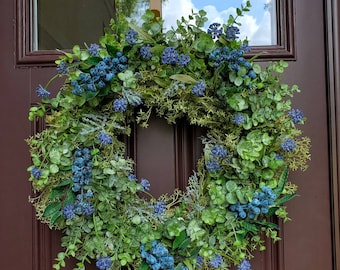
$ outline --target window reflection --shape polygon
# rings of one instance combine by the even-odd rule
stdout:
[[[34,0],[33,5],[34,12],[33,35],[33,50],[40,50],[70,49],[76,44],[83,46],[84,42],[85,44],[98,43],[99,36],[103,35],[104,28],[109,27],[109,23],[111,18],[117,19],[117,16],[127,16],[132,18],[138,22],[141,13],[149,7],[149,0],[56,0]]]
[[[240,28],[241,34],[238,36],[242,39],[247,38],[251,46],[277,45],[277,40],[276,5],[276,0],[258,0],[256,1],[251,1],[252,7],[250,12],[245,13],[243,17],[240,17],[238,21],[242,24]],[[164,0],[162,3],[162,16],[165,22],[165,28],[169,30],[172,26],[176,27],[176,20],[181,18],[183,15],[186,19],[191,11],[192,10],[197,11],[203,8],[207,13],[208,21],[205,26],[207,28],[211,23],[216,22],[221,24],[226,23],[230,14],[235,15],[236,13],[236,8],[240,6],[244,1],[236,0],[231,0],[227,1],[223,0],[217,0],[213,1],[209,0]]]

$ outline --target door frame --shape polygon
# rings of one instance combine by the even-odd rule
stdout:
[[[340,6],[338,0],[325,0],[325,36],[324,38],[326,42],[326,72],[328,96],[328,123],[329,135],[330,181],[331,209],[331,215],[333,250],[333,268],[339,270],[340,268],[340,216],[340,200],[339,196],[340,180],[340,107]]]

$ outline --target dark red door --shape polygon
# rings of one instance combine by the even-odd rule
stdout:
[[[336,1],[321,1],[301,0],[297,1],[285,1],[284,9],[293,6],[294,19],[290,22],[295,34],[289,37],[290,44],[275,49],[280,52],[274,57],[281,58],[290,54],[289,66],[284,79],[289,84],[298,84],[303,92],[294,99],[295,107],[300,107],[308,118],[303,132],[312,139],[312,159],[308,172],[291,174],[291,180],[300,186],[298,197],[288,204],[290,216],[293,221],[282,226],[281,236],[283,241],[275,245],[268,244],[268,251],[257,255],[253,262],[253,270],[301,270],[337,269],[334,261],[338,240],[333,237],[338,235],[333,228],[333,195],[338,194],[332,188],[332,167],[334,154],[330,155],[329,145],[333,145],[335,138],[331,136],[334,132],[328,125],[336,115],[335,108],[336,103],[328,103],[329,89],[329,79],[334,78],[327,73],[327,56],[331,56],[333,52],[327,50],[331,47],[326,42],[326,33],[331,36],[330,25],[333,21],[326,16],[325,10],[330,14]],[[0,71],[2,95],[0,109],[1,137],[0,238],[0,268],[16,270],[44,270],[50,269],[59,246],[60,233],[51,231],[45,226],[36,221],[34,211],[28,200],[31,189],[26,169],[30,164],[28,148],[23,140],[41,128],[38,124],[32,125],[27,119],[27,113],[30,105],[38,101],[35,97],[35,89],[38,84],[45,83],[55,72],[55,67],[50,66],[51,52],[45,51],[31,52],[31,39],[26,28],[30,27],[30,16],[33,1],[16,0],[18,1],[3,0],[0,4],[1,19],[0,28],[1,41],[0,46]],[[200,152],[200,146],[197,139],[202,131],[194,127],[188,127],[184,122],[174,126],[167,125],[164,120],[154,118],[147,130],[136,129],[133,139],[135,147],[131,150],[137,162],[137,173],[153,181],[162,178],[162,182],[154,192],[156,195],[173,190],[175,186],[183,188]],[[285,23],[280,30],[289,31]],[[329,108],[333,108],[329,116]]]

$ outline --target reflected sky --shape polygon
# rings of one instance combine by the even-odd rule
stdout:
[[[197,11],[203,9],[207,11],[207,16],[209,20],[205,27],[208,27],[212,22],[226,23],[230,14],[236,15],[235,10],[247,1],[239,0],[216,0],[212,1],[206,0],[167,0],[163,5],[162,14],[165,24],[166,29],[170,29],[172,25],[176,25],[176,20],[181,18],[183,15],[186,19],[191,10]],[[242,25],[240,28],[241,33],[240,38],[242,39],[247,38],[250,42],[251,45],[272,45],[276,44],[275,20],[271,15],[271,8],[275,9],[271,2],[276,0],[257,0],[255,1],[251,1],[252,7],[250,12],[245,13],[245,15],[238,20]]]

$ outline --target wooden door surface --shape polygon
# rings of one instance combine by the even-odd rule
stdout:
[[[336,117],[336,109],[331,110],[328,98],[331,94],[329,88],[331,76],[327,59],[330,55],[329,36],[337,39],[337,34],[332,35],[329,24],[334,22],[326,14],[339,14],[331,10],[338,1],[310,0],[286,1],[293,5],[294,18],[293,22],[294,36],[290,39],[294,56],[286,60],[290,63],[283,80],[289,84],[298,84],[303,91],[294,98],[294,107],[300,108],[309,119],[303,129],[312,141],[312,157],[307,172],[290,174],[291,180],[299,186],[299,196],[287,205],[292,221],[282,226],[280,243],[273,245],[269,243],[267,252],[258,253],[253,261],[253,270],[298,270],[302,269],[317,270],[323,269],[327,270],[338,269],[336,264],[337,238],[337,230],[334,226],[334,199],[337,193],[332,188],[337,179],[332,178],[332,169],[335,147],[331,148],[334,144],[332,118]],[[54,257],[59,249],[60,232],[54,232],[36,221],[34,211],[28,200],[31,189],[26,169],[30,164],[28,148],[23,140],[42,127],[37,124],[31,124],[27,118],[29,106],[38,101],[35,95],[37,85],[45,83],[55,72],[55,68],[49,64],[50,52],[40,53],[37,57],[34,52],[30,52],[30,37],[24,34],[29,21],[30,12],[24,12],[29,1],[17,0],[1,0],[0,5],[0,60],[1,96],[0,103],[1,143],[0,232],[0,269],[23,270],[51,270]],[[182,123],[172,126],[167,125],[164,120],[154,117],[148,129],[144,130],[136,128],[132,138],[130,150],[137,162],[137,174],[150,180],[156,195],[171,191],[176,187],[184,188],[187,180],[201,151],[198,138],[203,131]]]

